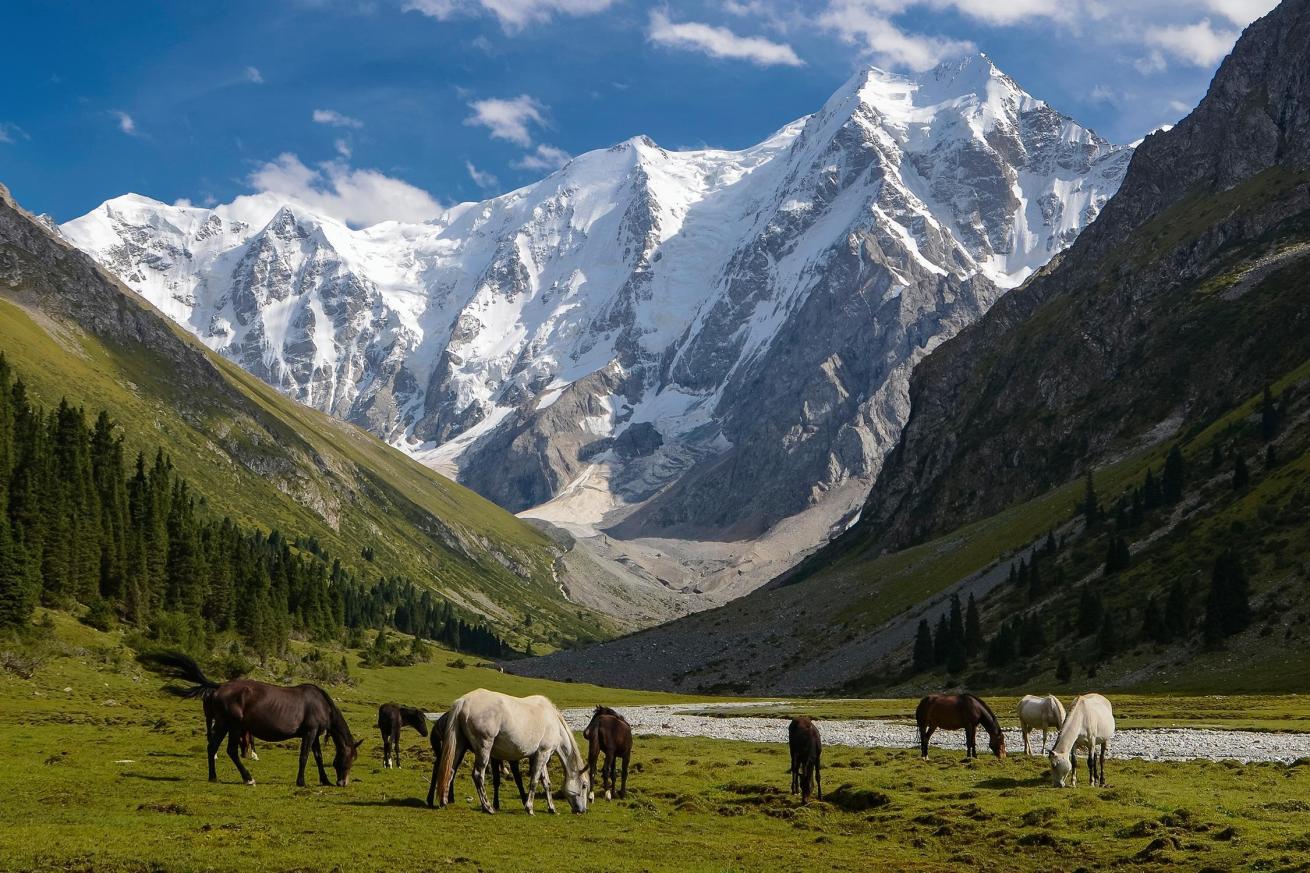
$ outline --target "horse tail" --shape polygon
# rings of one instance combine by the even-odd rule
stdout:
[[[448,801],[448,795],[452,779],[456,752],[455,748],[460,728],[465,700],[461,697],[455,701],[451,708],[446,714],[446,722],[442,739],[443,743],[440,760],[438,788],[439,806],[445,806]],[[432,733],[435,737],[436,730]]]
[[[204,698],[218,688],[219,684],[209,679],[193,659],[181,652],[149,652],[138,655],[137,661],[151,671],[167,677],[192,683],[191,687],[171,685],[165,686],[163,690],[171,694],[185,699]]]

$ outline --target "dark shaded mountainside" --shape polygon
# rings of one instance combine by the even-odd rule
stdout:
[[[0,185],[0,348],[31,400],[52,410],[62,399],[94,416],[103,409],[119,427],[127,457],[164,451],[175,470],[216,520],[226,516],[246,530],[279,533],[283,541],[307,544],[298,553],[309,559],[339,560],[362,585],[403,578],[440,596],[470,623],[483,620],[517,649],[551,647],[613,633],[610,621],[561,597],[556,565],[561,550],[538,531],[488,501],[419,465],[357,428],[297,404],[212,353],[16,204]]]
[[[1068,252],[927,358],[913,373],[910,419],[853,529],[766,589],[721,608],[597,647],[524,663],[522,672],[651,687],[793,693],[939,686],[944,678],[977,686],[1015,685],[1044,677],[1095,674],[1099,684],[1213,688],[1294,688],[1310,673],[1310,280],[1310,0],[1288,0],[1248,28],[1218,71],[1203,102],[1173,130],[1150,135],[1135,153],[1121,189]]]

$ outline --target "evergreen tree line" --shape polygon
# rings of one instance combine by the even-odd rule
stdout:
[[[467,624],[448,604],[404,579],[390,578],[367,587],[319,548],[295,549],[281,535],[243,529],[228,518],[216,519],[160,448],[149,463],[142,453],[128,465],[121,434],[104,410],[89,425],[84,411],[63,401],[49,413],[31,400],[0,352],[0,628],[27,623],[38,603],[65,609],[79,603],[88,607],[87,622],[105,628],[115,621],[197,646],[216,634],[235,633],[262,654],[279,653],[293,634],[320,641],[339,639],[346,629],[391,626],[482,656],[510,655],[512,649],[484,626]]]

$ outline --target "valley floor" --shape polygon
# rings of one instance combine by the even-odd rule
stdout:
[[[350,663],[354,684],[331,687],[357,735],[367,738],[349,788],[294,788],[296,753],[290,744],[261,745],[254,788],[239,784],[229,762],[219,760],[220,784],[207,784],[199,705],[159,694],[160,679],[141,672],[113,637],[61,623],[61,642],[35,663],[30,678],[0,672],[0,797],[0,870],[377,870],[381,869],[556,870],[958,869],[963,865],[1010,871],[1172,862],[1190,868],[1310,869],[1310,846],[1303,827],[1310,808],[1310,760],[1284,763],[1109,761],[1109,788],[1048,788],[1041,758],[963,761],[955,748],[936,747],[927,763],[910,750],[829,745],[825,753],[825,801],[803,806],[788,791],[785,722],[767,718],[773,733],[743,741],[653,736],[663,724],[639,725],[627,799],[597,802],[585,816],[526,816],[514,797],[497,817],[478,813],[467,776],[461,776],[456,806],[440,812],[423,806],[432,761],[427,740],[406,731],[403,770],[383,770],[373,722],[376,704],[392,699],[441,709],[454,695],[480,685],[515,693],[545,692],[563,706],[581,709],[602,701],[622,708],[694,704],[700,710],[721,702],[530,680],[471,665],[446,652],[426,666],[367,670]],[[773,710],[865,705],[874,713],[908,705],[904,700],[770,703]],[[1161,697],[1159,711],[1169,713],[1172,701]],[[633,709],[634,718],[660,710]]]

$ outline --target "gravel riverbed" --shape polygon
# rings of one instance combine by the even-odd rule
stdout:
[[[1310,734],[1183,728],[1124,729],[1116,733],[1110,747],[1110,756],[1160,761],[1192,759],[1289,762],[1310,757]],[[762,743],[786,743],[787,718],[743,716],[714,717],[692,713],[751,707],[756,704],[672,704],[620,708],[635,733],[676,737],[694,737]],[[817,720],[826,746],[915,748],[919,745],[915,725],[884,719],[854,720]],[[938,732],[931,739],[932,748],[964,750],[964,732]],[[566,720],[577,730],[582,730],[590,719],[592,709],[565,709]],[[1022,738],[1018,729],[1006,729],[1006,745],[1011,754],[1022,754]],[[979,753],[987,754],[985,733],[980,732]],[[1041,744],[1041,734],[1030,735],[1036,747]]]

